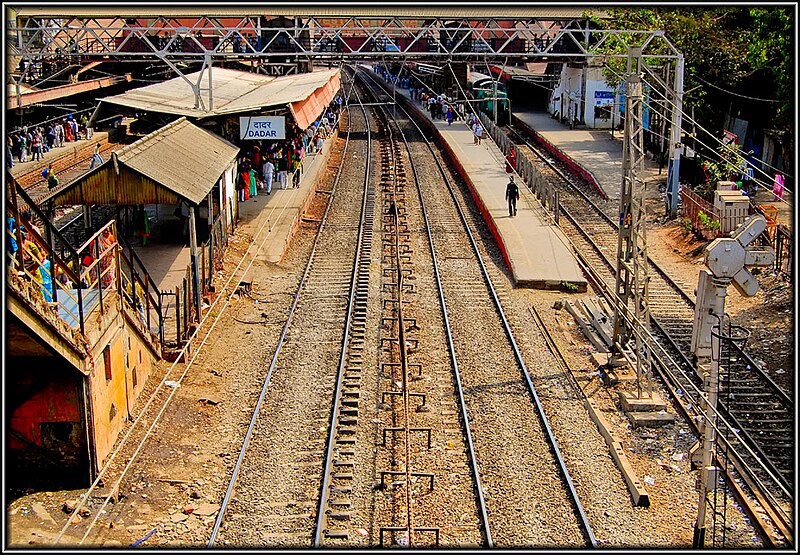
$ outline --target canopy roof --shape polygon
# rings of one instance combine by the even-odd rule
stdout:
[[[209,71],[197,72],[163,82],[135,89],[122,94],[103,98],[100,104],[115,104],[140,110],[194,117],[199,119],[228,114],[244,113],[270,107],[304,102],[331,82],[335,84],[334,95],[339,86],[339,69],[334,69],[280,77],[272,77],[244,71],[212,67],[210,79],[213,109],[203,105],[195,107],[195,92],[186,79],[195,85],[199,82],[200,90],[209,89]],[[208,96],[203,95],[203,102],[208,103]],[[298,121],[301,127],[305,129],[303,122]],[[311,117],[312,122],[320,112]],[[300,107],[294,105],[293,112]]]
[[[112,152],[111,158],[70,185],[54,191],[39,201],[54,199],[56,205],[89,204],[111,204],[126,205],[149,204],[176,204],[180,199],[196,205],[203,200],[220,177],[236,158],[239,150],[236,146],[206,130],[192,124],[183,117],[117,151]]]

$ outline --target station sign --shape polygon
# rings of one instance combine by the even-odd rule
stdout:
[[[285,139],[285,116],[259,116],[255,117],[240,117],[240,140],[258,140]]]

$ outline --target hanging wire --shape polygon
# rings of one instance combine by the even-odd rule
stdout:
[[[704,142],[695,135],[694,140],[698,143],[717,155],[720,160],[735,166],[740,167],[745,163],[750,167],[764,175],[768,181],[764,181],[754,176],[751,181],[767,190],[771,189],[772,183],[772,177],[763,170],[748,161],[743,157],[737,154],[735,161],[716,150],[716,148]],[[681,113],[684,120],[695,125],[699,129],[704,132],[720,145],[725,146],[724,142],[697,122],[681,109]],[[643,78],[643,82],[649,86],[651,92],[656,93],[674,108],[677,105],[663,93],[652,85],[653,84]],[[663,112],[650,103],[646,103],[650,109],[663,118],[667,119]],[[781,173],[787,177],[792,178],[789,174],[766,163],[762,162],[764,166]],[[786,199],[780,198],[774,200],[784,203],[790,208],[794,205]],[[612,68],[606,64],[607,68],[618,76],[623,77]]]

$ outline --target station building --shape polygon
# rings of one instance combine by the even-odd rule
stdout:
[[[257,140],[277,140],[308,128],[325,111],[340,89],[339,69],[278,77],[213,67],[213,75],[190,75],[192,87],[181,77],[102,99],[91,120],[101,120],[122,110],[135,116],[142,138],[120,149],[74,182],[53,190],[38,202],[53,205],[116,205],[119,210],[147,209],[163,218],[176,220],[177,208],[188,208],[188,239],[156,249],[134,247],[126,240],[125,217],[112,224],[121,246],[112,256],[116,283],[102,288],[57,284],[53,302],[45,302],[37,285],[10,271],[8,276],[6,386],[9,429],[8,468],[17,484],[37,484],[35,477],[71,475],[70,485],[87,486],[108,459],[119,434],[135,412],[147,378],[162,379],[153,372],[166,353],[165,344],[174,325],[163,318],[166,312],[188,323],[199,321],[203,293],[211,286],[214,259],[223,253],[220,237],[231,231],[238,213],[234,182],[240,149]],[[146,267],[151,263],[165,264],[185,268],[189,289],[172,295],[168,275],[155,282]],[[42,236],[54,233],[54,226],[48,221]],[[52,252],[56,266],[68,263]]]

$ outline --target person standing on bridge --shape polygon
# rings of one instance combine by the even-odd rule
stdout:
[[[104,162],[100,154],[100,142],[95,143],[94,150],[91,160],[90,166],[89,170],[94,169],[95,165],[100,165]]]
[[[516,203],[520,196],[519,189],[516,183],[515,183],[513,175],[512,175],[507,185],[505,195],[508,202],[509,213],[509,217],[513,217],[517,215]]]

